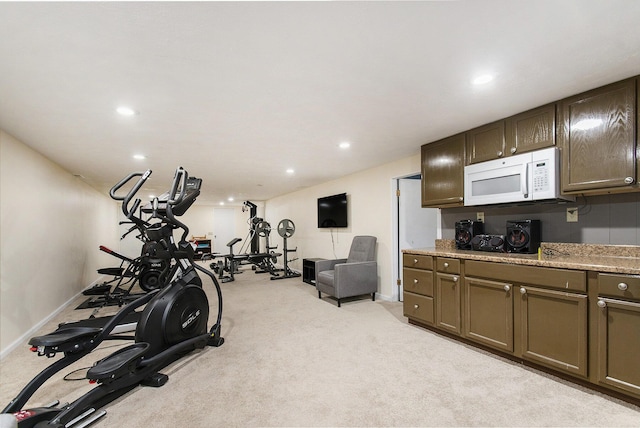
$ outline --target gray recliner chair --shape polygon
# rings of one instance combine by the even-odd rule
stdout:
[[[321,298],[321,292],[337,298],[339,308],[341,304],[341,299],[349,297],[371,294],[373,302],[378,287],[377,266],[375,251],[377,238],[372,236],[354,236],[347,259],[323,260],[316,262],[316,287],[318,291],[318,297]]]

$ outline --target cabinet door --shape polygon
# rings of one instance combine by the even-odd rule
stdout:
[[[587,377],[587,295],[541,289],[522,285],[519,290],[521,294],[521,327],[522,357],[529,360],[575,375]]]
[[[499,121],[476,128],[467,132],[467,151],[469,158],[467,163],[471,164],[504,157],[505,145],[505,120]]]
[[[465,293],[465,315],[464,320],[466,337],[473,340],[503,351],[513,352],[513,301],[512,284],[467,277],[464,281]]]
[[[462,206],[464,195],[464,180],[465,134],[460,134],[432,143],[423,145],[421,151],[422,165],[421,169],[422,177],[422,207],[445,207]]]
[[[603,384],[609,385],[640,397],[640,368],[638,364],[640,353],[640,304],[612,299],[600,298],[598,302],[599,309],[598,320],[598,381]]]
[[[436,275],[436,326],[451,333],[461,334],[461,292],[460,277],[457,275],[438,273]]]
[[[506,155],[512,155],[554,146],[556,142],[556,104],[551,104],[546,106],[541,107],[525,112],[519,114],[507,119],[506,124]]]
[[[636,86],[634,78],[607,86],[561,101],[559,112],[558,142],[562,149],[562,192],[585,193],[603,193],[603,189],[611,189],[619,191],[630,191],[636,189],[637,176],[636,171],[636,147],[635,132],[636,110]]]

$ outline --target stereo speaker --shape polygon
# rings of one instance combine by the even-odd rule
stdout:
[[[471,242],[472,238],[477,235],[484,233],[484,223],[478,221],[470,220],[461,220],[455,223],[455,241],[457,249],[468,250],[472,249]]]
[[[537,252],[540,245],[541,237],[541,225],[540,220],[521,220],[517,221],[507,221],[506,228],[506,251],[510,253],[519,253],[532,254]]]

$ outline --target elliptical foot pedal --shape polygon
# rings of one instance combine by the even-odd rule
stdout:
[[[167,375],[160,373],[156,373],[144,379],[141,383],[141,385],[152,387],[159,387],[163,386],[167,382],[169,378],[168,375]]]

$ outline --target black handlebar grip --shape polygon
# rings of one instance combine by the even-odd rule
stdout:
[[[167,202],[168,205],[175,205],[182,200],[184,196],[186,191],[188,174],[181,166],[176,171],[169,196]],[[182,182],[180,188],[180,193],[176,200],[176,195],[178,188],[178,184],[181,179]]]
[[[148,170],[143,173],[132,173],[128,175],[110,189],[110,195],[114,200],[123,201],[122,208],[123,212],[128,219],[131,215],[136,210],[137,206],[130,210],[127,208],[130,201],[146,181],[153,171]],[[136,183],[124,197],[116,195],[116,192],[134,177],[140,177]]]

